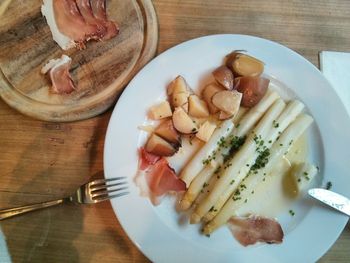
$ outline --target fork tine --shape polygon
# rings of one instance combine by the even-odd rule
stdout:
[[[104,184],[104,183],[113,181],[118,180],[123,180],[128,178],[126,177],[113,177],[115,178],[101,179],[97,179],[89,183],[91,185],[95,185]]]
[[[111,184],[94,185],[92,185],[90,187],[90,189],[93,193],[93,191],[97,191],[103,189],[105,189],[110,187],[124,185],[128,183],[125,181],[123,182]]]
[[[129,194],[129,192],[124,192],[120,193],[112,195],[107,195],[104,197],[99,197],[95,199],[94,200],[95,203],[101,202],[103,201],[110,200],[110,199],[122,196]]]
[[[111,193],[120,191],[128,189],[128,186],[126,186],[124,187],[118,188],[110,190],[101,191],[100,189],[100,191],[96,191],[93,193],[91,193],[91,196],[93,200],[94,198],[110,194]]]

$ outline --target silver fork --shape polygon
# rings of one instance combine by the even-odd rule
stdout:
[[[71,202],[81,204],[91,204],[100,202],[125,195],[129,193],[127,184],[126,177],[115,177],[117,178],[104,179],[100,179],[94,180],[81,186],[77,189],[73,195],[61,199],[23,206],[14,208],[4,209],[0,210],[0,221],[14,216],[41,209],[61,204],[67,202]]]

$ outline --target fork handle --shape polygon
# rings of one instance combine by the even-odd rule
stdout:
[[[22,206],[14,208],[0,210],[0,220],[2,220],[19,215],[29,212],[45,208],[58,205],[63,203],[64,201],[64,199],[60,199],[58,200],[48,201],[46,202],[29,205]]]

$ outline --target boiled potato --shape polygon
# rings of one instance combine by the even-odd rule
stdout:
[[[173,93],[172,97],[171,101],[172,99],[172,105],[174,108],[177,107],[181,106],[187,103],[188,101],[189,93],[185,93],[181,92],[182,93]]]
[[[228,67],[232,70],[235,76],[260,76],[264,70],[264,63],[261,61],[253,57],[246,54],[240,53],[242,52],[235,51],[230,54],[227,59],[226,63]]]
[[[197,126],[195,123],[189,116],[181,107],[178,107],[174,110],[172,118],[175,129],[181,133],[185,134],[189,134],[197,132]]]
[[[168,85],[167,90],[167,94],[170,98],[172,96],[174,88],[174,81],[173,81]]]
[[[213,71],[213,73],[212,73],[216,81],[225,88],[229,90],[232,90],[234,77],[232,72],[228,67],[224,66],[220,66],[220,67]]]
[[[152,134],[146,144],[145,149],[148,152],[154,154],[158,156],[171,156],[175,154],[178,149],[177,149],[171,144],[157,135],[156,134]]]
[[[173,94],[180,93],[189,93],[188,85],[187,84],[185,80],[182,76],[177,76],[173,82],[173,86],[172,91]]]
[[[187,114],[189,111],[189,104],[187,101],[185,104],[181,105],[181,107]]]
[[[238,55],[243,54],[243,52],[247,52],[244,50],[235,50],[230,53],[231,54],[226,55],[226,61],[225,65],[232,70],[232,65],[233,61],[237,58]]]
[[[259,103],[259,102],[263,97],[266,93],[269,85],[270,80],[266,78],[260,77],[240,77],[235,79],[235,86],[237,90],[243,94],[241,106],[250,108],[254,106]]]
[[[197,133],[196,132],[196,137],[205,142],[208,142],[213,133],[216,128],[216,125],[208,121],[205,121],[200,127]]]
[[[173,124],[173,123],[172,119],[168,119],[163,122],[155,129],[154,133],[171,143],[178,144],[180,144],[181,140],[180,134],[178,133]]]
[[[171,103],[173,108],[175,108],[183,105],[186,104],[191,93],[191,91],[188,86],[185,80],[182,76],[177,76],[171,83],[168,87],[167,92],[168,97],[169,95],[169,100]]]
[[[239,92],[235,90],[230,91],[226,90],[218,92],[213,96],[212,100],[213,104],[219,109],[225,113],[232,116],[236,114],[238,112],[240,104],[241,104],[242,97],[242,93]]]
[[[200,118],[208,117],[209,116],[209,112],[208,107],[205,101],[200,99],[197,95],[190,95],[189,98],[188,102],[189,104],[189,108],[188,106],[189,111],[188,111],[190,116]]]
[[[212,102],[212,98],[217,92],[222,91],[225,89],[216,83],[213,83],[208,85],[203,89],[202,94],[203,99],[205,100],[208,105],[208,106],[210,113],[214,114],[218,112],[219,110]]]
[[[223,111],[219,111],[218,114],[218,119],[221,120],[225,120],[233,117],[234,115],[230,113],[227,113]]]
[[[154,120],[157,120],[172,116],[172,111],[170,105],[168,101],[163,101],[165,102],[162,102],[157,105],[151,107],[149,111],[149,117]]]

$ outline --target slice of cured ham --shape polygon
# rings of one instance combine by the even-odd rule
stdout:
[[[139,170],[135,178],[135,183],[140,189],[142,196],[147,196],[155,206],[160,203],[161,197],[168,193],[181,192],[186,190],[186,185],[182,180],[178,178],[174,170],[170,166],[168,162],[165,158],[157,156],[153,154],[148,153],[144,148],[139,148]]]
[[[104,38],[107,32],[107,28],[102,20],[94,16],[92,8],[90,2],[90,0],[76,0],[76,3],[80,12],[80,13],[88,24],[95,25],[97,29],[96,36],[100,39]]]
[[[284,234],[280,224],[276,220],[268,218],[253,215],[247,218],[232,217],[229,221],[228,224],[229,227],[236,239],[244,246],[252,245],[258,242],[275,243],[282,243]]]
[[[95,1],[83,0],[43,0],[43,4],[41,8],[41,12],[45,17],[50,28],[53,38],[64,51],[74,47],[81,49],[85,48],[85,43],[91,39],[98,40],[104,40],[109,39],[117,35],[119,31],[118,26],[107,18],[105,1],[93,0]],[[96,15],[94,12],[96,9]]]
[[[107,29],[106,35],[102,38],[105,40],[111,39],[119,33],[119,27],[115,22],[108,20],[107,16],[106,7],[106,0],[93,0],[95,1],[91,1],[91,5],[93,12],[94,16],[102,21]]]
[[[75,41],[66,35],[62,33],[59,29],[55,19],[54,12],[53,1],[55,0],[44,0],[43,3],[41,7],[41,11],[47,22],[50,28],[52,35],[53,39],[63,50],[67,50],[71,48],[74,48],[76,45]]]
[[[69,70],[71,63],[71,58],[65,55],[62,55],[62,57],[58,59],[53,59],[51,60],[42,68],[41,73],[44,74],[48,73],[52,83],[51,90],[53,93],[62,94],[68,94],[72,92],[75,88],[69,72]]]
[[[160,158],[161,157],[147,152],[142,146],[139,150],[139,167],[141,170],[145,170],[146,169],[151,165],[155,164]]]
[[[145,176],[149,187],[152,193],[157,196],[161,196],[171,191],[177,192],[186,190],[186,185],[182,180],[178,178],[175,172],[169,165],[166,159],[162,158],[154,164],[147,172]]]
[[[75,46],[81,49],[85,47],[84,43],[90,39],[98,39],[98,29],[96,25],[92,25],[87,23],[81,14],[76,4],[75,0],[44,0],[41,10],[43,15],[45,16],[52,33],[54,40],[60,45],[62,49],[66,50]]]

